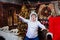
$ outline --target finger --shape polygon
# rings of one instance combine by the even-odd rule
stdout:
[[[15,15],[20,16],[18,14]]]

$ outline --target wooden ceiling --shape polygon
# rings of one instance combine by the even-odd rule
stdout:
[[[19,4],[25,3],[28,4],[28,1],[31,2],[39,2],[37,1],[41,2],[45,2],[56,1],[60,1],[60,0],[4,0],[0,0],[0,2],[1,2],[5,3],[3,2],[8,3]]]

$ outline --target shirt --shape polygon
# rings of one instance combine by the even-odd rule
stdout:
[[[33,22],[30,20],[24,19],[24,18],[20,16],[20,19],[29,25],[28,26],[28,27],[26,35],[28,38],[34,38],[38,36],[38,27],[43,28],[41,29],[46,29],[44,25],[43,25],[38,21]]]

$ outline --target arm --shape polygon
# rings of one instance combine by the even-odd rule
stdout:
[[[38,25],[41,29],[42,27],[42,30],[46,29],[44,25],[43,25],[39,22],[38,21]]]
[[[16,14],[19,18],[19,20],[20,18],[23,22],[28,23],[28,20],[22,17],[17,14]]]

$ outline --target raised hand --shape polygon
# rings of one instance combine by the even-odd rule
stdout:
[[[16,16],[19,16],[17,13]]]
[[[15,15],[19,17],[19,18],[23,18],[23,17],[17,14]]]

